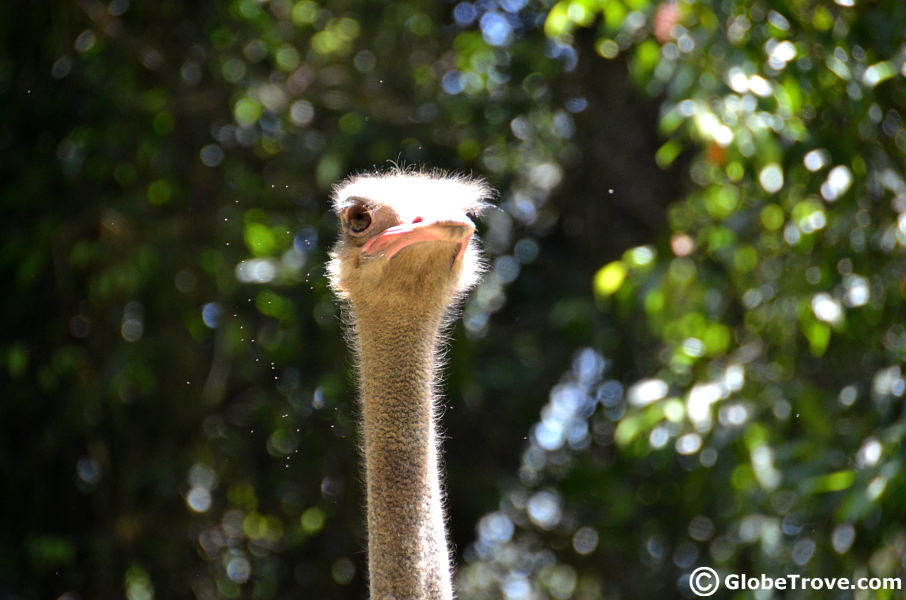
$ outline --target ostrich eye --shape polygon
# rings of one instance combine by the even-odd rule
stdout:
[[[358,234],[363,232],[369,228],[372,222],[371,212],[365,206],[354,206],[347,211],[346,218],[346,223],[349,230],[352,233]]]

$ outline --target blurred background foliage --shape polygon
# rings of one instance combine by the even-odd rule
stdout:
[[[906,248],[906,5],[900,0],[675,0],[479,0],[472,3],[255,0],[2,4],[0,69],[3,315],[0,457],[0,598],[360,598],[365,595],[363,505],[356,445],[356,407],[337,309],[324,283],[323,262],[336,229],[326,201],[330,186],[348,173],[401,162],[483,174],[501,194],[480,230],[492,268],[455,327],[446,386],[447,482],[461,598],[526,599],[689,597],[688,573],[699,564],[747,574],[902,577],[906,563],[906,476],[903,469]],[[891,592],[858,592],[856,598],[894,598]]]

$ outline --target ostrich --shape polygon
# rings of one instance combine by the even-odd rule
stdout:
[[[452,600],[450,552],[446,537],[439,460],[435,385],[439,364],[438,349],[453,306],[478,282],[483,267],[474,239],[473,215],[479,213],[492,192],[482,181],[439,173],[418,173],[396,169],[386,173],[351,177],[335,187],[332,200],[341,224],[341,237],[332,250],[328,270],[331,287],[344,304],[349,340],[357,359],[366,483],[370,598],[374,600]]]

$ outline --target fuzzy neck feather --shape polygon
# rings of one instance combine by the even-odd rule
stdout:
[[[409,314],[416,311],[357,310],[352,306],[359,361],[367,493],[368,547],[371,600],[449,600],[453,598],[449,550],[445,533],[434,394],[433,389],[437,366],[437,348],[444,320],[443,310],[434,310],[429,314]]]

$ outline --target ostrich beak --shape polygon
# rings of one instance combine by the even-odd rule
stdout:
[[[459,248],[457,258],[462,256],[475,230],[475,225],[466,217],[454,219],[435,220],[428,222],[419,220],[412,223],[406,223],[388,228],[364,244],[362,248],[362,255],[370,257],[381,253],[388,260],[404,248],[417,243],[428,242],[453,242],[458,244]]]

